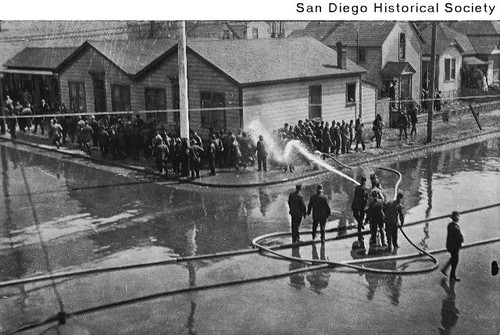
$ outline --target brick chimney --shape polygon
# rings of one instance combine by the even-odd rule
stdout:
[[[338,42],[336,43],[337,53],[337,64],[338,68],[342,69],[346,69],[347,58],[346,53],[346,52],[343,48],[342,42]]]

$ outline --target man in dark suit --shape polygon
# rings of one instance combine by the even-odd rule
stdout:
[[[299,229],[302,220],[306,215],[306,207],[303,195],[301,193],[302,185],[297,183],[295,192],[291,193],[288,200],[289,209],[289,213],[291,217],[292,242],[300,242]]]
[[[310,215],[313,211],[313,224],[312,237],[314,241],[317,229],[319,223],[320,226],[321,234],[321,243],[324,244],[325,242],[325,233],[326,219],[330,216],[331,212],[327,197],[323,193],[323,189],[322,185],[317,185],[317,193],[311,197],[308,206],[307,215]]]
[[[392,201],[389,201],[386,205],[384,213],[385,213],[385,226],[387,238],[388,251],[399,247],[397,242],[398,240],[398,226],[404,224],[404,209],[402,205],[403,194],[398,192],[396,200]]]
[[[356,186],[354,191],[354,195],[351,207],[354,217],[357,222],[358,234],[358,241],[361,242],[363,241],[363,237],[361,232],[364,228],[363,222],[365,214],[365,208],[368,200],[369,194],[369,190],[366,185],[366,181],[367,181],[366,177],[362,177],[360,185]]]
[[[267,155],[268,155],[267,151],[266,144],[262,135],[259,136],[259,140],[257,143],[256,150],[258,162],[258,171],[264,170],[264,172],[267,172]]]
[[[446,247],[451,256],[450,259],[442,270],[441,269],[442,273],[446,275],[447,268],[451,265],[450,280],[455,281],[460,281],[460,279],[456,277],[456,269],[458,264],[459,258],[459,250],[464,240],[464,239],[459,226],[458,223],[460,216],[458,211],[453,211],[451,215],[452,222],[449,223],[447,229],[447,234]]]
[[[385,215],[384,212],[384,202],[379,194],[381,194],[375,190],[372,190],[371,195],[371,199],[368,208],[366,212],[367,216],[365,222],[365,223],[369,223],[371,233],[370,244],[377,244],[377,229],[378,229],[382,246],[386,246],[383,228],[384,228]]]

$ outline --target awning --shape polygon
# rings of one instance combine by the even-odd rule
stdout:
[[[480,65],[489,64],[489,63],[480,59],[476,57],[465,57],[467,58],[463,58],[463,63],[471,65]]]
[[[1,73],[9,74],[7,73],[14,74],[22,74],[33,75],[52,76],[56,74],[51,71],[37,70],[32,70],[14,69],[1,69],[0,72]]]
[[[415,69],[407,62],[387,62],[387,63],[384,67],[381,72],[382,77],[399,77],[405,74],[409,74],[410,75],[416,73]]]

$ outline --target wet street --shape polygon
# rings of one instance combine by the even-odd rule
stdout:
[[[289,230],[288,195],[295,187],[293,183],[251,188],[213,188],[177,183],[115,167],[97,165],[86,160],[0,141],[1,186],[0,199],[0,282],[50,273],[132,264],[251,248],[251,240],[263,234]],[[490,263],[500,260],[500,242],[462,249],[457,274],[463,281],[450,284],[439,271],[414,275],[384,275],[339,268],[305,272],[270,280],[156,297],[102,310],[82,312],[68,320],[68,325],[98,334],[399,334],[500,334],[500,276],[491,276]],[[287,261],[259,253],[245,255],[215,258],[135,269],[72,277],[0,288],[0,333],[28,324],[40,322],[58,313],[61,307],[69,314],[108,304],[170,291],[279,274],[304,267],[303,263]],[[404,174],[401,185],[408,222],[449,214],[453,210],[466,210],[500,202],[500,142],[498,138],[421,158],[398,162],[390,166]],[[316,183],[322,183],[333,211],[326,228],[341,228],[327,237],[345,234],[354,223],[350,206],[355,185],[351,182],[331,173],[303,180],[305,201],[315,192]],[[466,244],[500,236],[500,206],[486,210],[462,215],[460,224]],[[336,260],[352,260],[351,246],[355,238],[327,242],[325,247],[310,245],[279,251],[297,257]],[[427,251],[445,247],[447,218],[407,227],[405,231],[411,240]],[[429,261],[420,258],[366,265],[383,269],[414,270],[432,266]],[[396,175],[375,169],[388,196],[392,198]],[[416,251],[400,234],[399,255]],[[374,166],[344,172],[355,178],[373,171]],[[42,326],[23,333],[42,334],[49,326]],[[441,264],[448,260],[447,252],[436,255]],[[266,241],[271,244],[292,242],[287,238]],[[310,230],[312,221],[309,216],[301,227]],[[308,233],[301,240],[311,239]]]

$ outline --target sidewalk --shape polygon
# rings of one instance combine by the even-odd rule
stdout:
[[[481,115],[482,131],[479,130],[472,116],[462,115],[451,118],[449,123],[436,122],[433,126],[433,140],[431,144],[426,144],[426,123],[419,123],[417,135],[408,136],[408,140],[399,140],[399,130],[387,128],[383,132],[382,148],[377,149],[372,147],[372,143],[367,142],[365,151],[356,153],[352,150],[349,154],[340,155],[335,158],[343,164],[353,166],[360,165],[384,159],[387,164],[391,159],[400,159],[404,155],[414,155],[417,151],[427,150],[450,143],[462,141],[467,138],[490,134],[494,137],[500,135],[500,111],[497,110]],[[211,176],[206,168],[200,171],[200,179],[194,179],[172,175],[170,171],[167,179],[196,184],[201,186],[220,187],[243,187],[271,185],[298,180],[328,172],[323,169],[317,169],[309,165],[296,166],[293,173],[286,173],[281,169],[271,169],[267,172],[258,172],[255,165],[243,170],[237,171],[233,168],[224,168],[216,169],[216,176]],[[52,151],[93,160],[99,163],[123,167],[144,173],[161,176],[156,170],[154,160],[142,158],[135,160],[129,158],[122,160],[113,160],[109,158],[102,158],[98,148],[94,147],[93,156],[86,155],[76,144],[69,142],[59,149],[52,145],[47,135],[33,134],[29,129],[26,133],[16,132],[17,138],[13,142]],[[11,137],[9,133],[0,135],[0,140],[10,141]],[[371,135],[370,130],[365,138],[369,139]],[[330,159],[326,161],[335,165]]]

